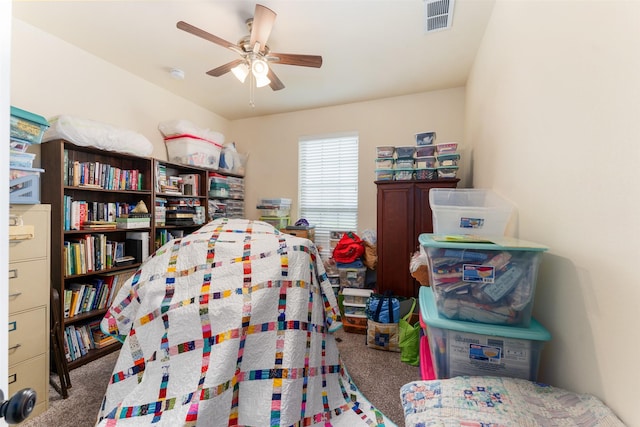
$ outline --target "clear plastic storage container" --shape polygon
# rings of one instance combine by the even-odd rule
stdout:
[[[448,236],[429,234],[420,234],[418,240],[427,255],[430,272],[430,281],[439,314],[444,318],[490,324],[506,325],[529,326],[530,322],[539,265],[543,254],[548,248],[539,244],[508,237],[499,237],[483,241],[466,241],[462,239],[453,240]]]
[[[551,339],[550,333],[533,318],[530,327],[499,326],[457,321],[441,318],[437,312],[431,288],[421,287],[419,295],[420,316],[426,327],[429,346],[429,354],[433,368],[430,373],[425,365],[424,375],[444,379],[459,376],[499,376],[520,378],[532,381],[537,380],[541,352],[546,342]],[[428,363],[429,357],[421,357],[421,361]]]
[[[433,226],[434,234],[469,234],[485,236],[501,236],[505,234],[507,226],[514,210],[514,205],[491,190],[483,189],[445,189],[436,188],[429,191],[429,201],[433,214]]]

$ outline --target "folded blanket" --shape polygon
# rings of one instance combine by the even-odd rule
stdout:
[[[400,393],[405,416],[405,427],[427,427],[431,426],[446,427],[509,427],[513,426],[532,427],[624,427],[623,423],[598,399],[592,395],[575,393],[547,385],[516,378],[477,376],[462,376],[449,379],[411,382],[402,387]]]
[[[392,424],[361,395],[343,366],[332,332],[341,327],[339,308],[316,248],[309,240],[282,233],[262,221],[217,219],[187,237],[170,241],[149,258],[119,292],[101,324],[103,330],[122,339],[123,346],[106,392],[98,419],[98,426],[225,426],[229,425],[266,426],[387,426]]]

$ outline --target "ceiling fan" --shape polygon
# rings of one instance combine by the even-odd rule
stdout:
[[[177,28],[229,49],[239,54],[241,58],[235,60],[208,71],[208,75],[218,77],[232,71],[237,78],[243,82],[249,74],[255,79],[257,88],[268,85],[275,91],[283,89],[284,85],[269,66],[269,63],[287,65],[291,65],[320,68],[322,64],[322,56],[279,53],[271,52],[267,42],[277,14],[263,5],[256,4],[254,16],[246,21],[249,31],[249,35],[245,36],[236,45],[183,21],[177,22]]]

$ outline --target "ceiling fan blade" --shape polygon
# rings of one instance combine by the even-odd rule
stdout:
[[[176,26],[180,29],[187,32],[219,45],[223,47],[228,48],[239,53],[241,52],[240,48],[236,45],[216,36],[196,27],[183,21],[179,21]]]
[[[244,62],[244,59],[238,59],[228,63],[211,70],[206,73],[207,74],[214,77],[218,77],[223,75],[230,71],[231,71],[231,69],[240,64]]]
[[[292,65],[309,67],[320,68],[323,60],[321,56],[313,55],[288,54],[282,53],[276,53],[270,52],[267,58],[269,62],[286,65]]]
[[[277,77],[270,67],[267,76],[269,78],[270,82],[269,86],[275,91],[283,89],[285,87],[281,80]]]
[[[253,20],[250,38],[250,45],[254,51],[256,42],[259,43],[259,51],[263,52],[270,34],[276,17],[276,13],[270,9],[257,3],[256,6]]]

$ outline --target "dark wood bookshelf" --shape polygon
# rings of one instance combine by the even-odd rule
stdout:
[[[127,265],[114,265],[108,268],[67,275],[65,271],[66,264],[64,250],[64,242],[100,234],[108,236],[108,240],[122,242],[126,242],[126,233],[132,231],[147,231],[150,235],[148,253],[152,253],[153,220],[149,227],[134,229],[115,228],[65,230],[65,196],[70,196],[75,200],[81,200],[90,203],[124,203],[135,206],[142,199],[152,214],[154,203],[153,159],[76,145],[64,140],[54,140],[41,144],[41,165],[44,171],[41,182],[41,201],[51,205],[51,286],[58,290],[60,297],[60,313],[64,313],[64,292],[71,283],[90,283],[92,279],[99,276],[128,271],[139,267],[139,262]],[[99,188],[95,184],[91,186],[73,185],[73,180],[69,178],[71,172],[69,166],[74,161],[87,164],[99,162],[99,164],[130,171],[136,171],[136,175],[131,174],[127,188]],[[60,336],[65,337],[65,329],[71,326],[79,327],[101,320],[107,311],[105,308],[78,313],[71,317],[63,318],[58,324]],[[74,369],[120,348],[120,343],[103,348],[89,349],[86,354],[70,362],[65,361],[68,369]],[[99,181],[105,187],[115,186],[115,180],[107,180],[106,176]],[[138,176],[134,189],[133,177]],[[65,163],[65,150],[67,154]],[[94,178],[100,175],[96,173]]]
[[[109,268],[78,274],[65,274],[64,242],[90,235],[105,234],[111,241],[125,241],[127,232],[143,231],[149,233],[149,254],[153,254],[157,248],[156,239],[157,231],[182,230],[185,236],[210,221],[208,201],[209,197],[209,173],[214,172],[224,176],[244,178],[240,175],[212,170],[168,161],[103,150],[90,146],[81,146],[65,140],[54,140],[41,144],[41,166],[44,170],[41,181],[41,201],[51,205],[51,286],[57,290],[60,296],[60,313],[64,313],[64,291],[69,284],[84,281],[90,282],[93,277],[132,270],[141,266],[140,262],[127,265],[115,265]],[[64,196],[70,196],[75,200],[83,200],[88,202],[125,203],[136,205],[141,199],[146,205],[151,217],[149,226],[136,228],[100,228],[73,230],[65,228]],[[95,185],[74,185],[73,181],[68,179],[70,171],[65,165],[65,149],[67,153],[67,165],[73,161],[105,164],[125,170],[137,170],[142,176],[137,189],[106,188]],[[204,220],[202,224],[172,224],[158,225],[156,219],[156,200],[160,198],[166,200],[197,200],[204,209]],[[192,174],[197,177],[197,194],[184,194],[184,188],[169,194],[160,190],[158,172],[161,167],[171,176]],[[63,318],[58,324],[60,335],[64,337],[65,328],[72,326],[81,326],[102,319],[107,311],[107,308],[76,314],[72,317]],[[103,348],[90,349],[85,355],[70,362],[66,362],[68,370],[76,368],[119,349],[121,344],[117,343]]]

